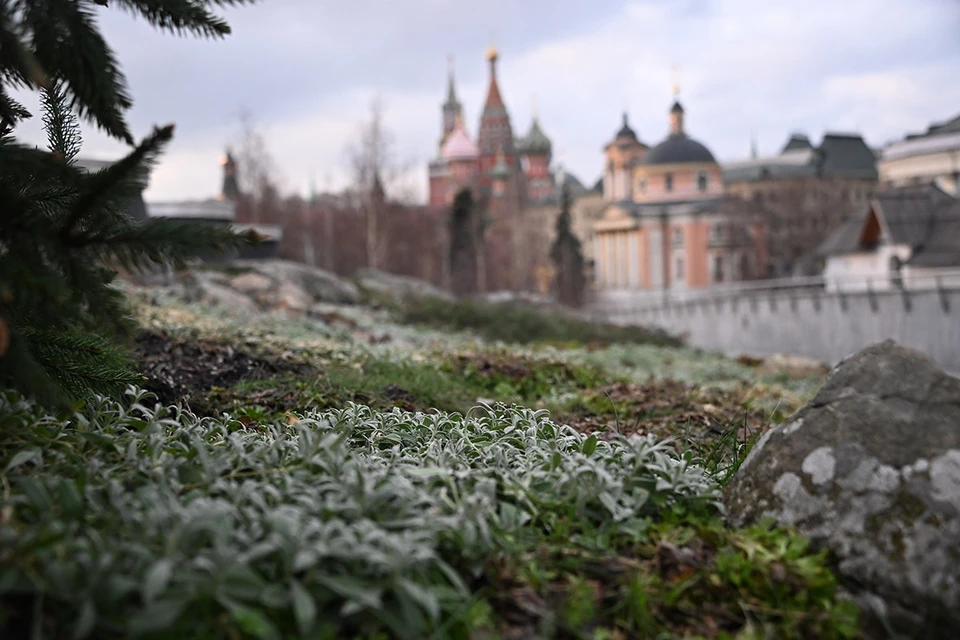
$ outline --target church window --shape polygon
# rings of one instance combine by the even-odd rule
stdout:
[[[647,181],[645,177],[641,177],[638,181],[638,190],[641,194],[645,194],[647,190]]]
[[[675,264],[675,276],[678,283],[682,283],[685,277],[684,266],[684,260],[682,256],[677,256]]]
[[[672,245],[675,247],[682,247],[684,239],[683,236],[683,228],[674,228],[672,234]]]
[[[724,277],[723,270],[723,257],[717,254],[714,258],[714,282],[723,282]]]
[[[698,190],[704,193],[707,189],[708,183],[708,175],[706,171],[700,171],[697,178]]]
[[[668,193],[673,191],[673,174],[668,172],[665,176],[665,189]]]

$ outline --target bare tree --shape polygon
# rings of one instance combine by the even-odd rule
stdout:
[[[249,109],[243,108],[238,115],[239,130],[234,139],[232,152],[237,166],[237,177],[240,189],[252,210],[254,222],[279,222],[281,182],[277,168],[265,138]]]
[[[355,139],[346,147],[352,175],[351,199],[366,218],[367,230],[367,253],[369,267],[378,268],[383,262],[387,239],[381,233],[383,226],[382,218],[388,201],[399,203],[410,203],[416,199],[416,191],[411,185],[414,162],[400,160],[397,153],[395,135],[384,123],[385,110],[383,100],[378,96],[372,100],[367,118],[360,124]]]

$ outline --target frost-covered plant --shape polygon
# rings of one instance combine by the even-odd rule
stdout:
[[[492,559],[518,553],[525,543],[560,534],[575,544],[577,534],[604,530],[613,535],[634,536],[666,506],[681,505],[696,509],[717,505],[717,487],[701,469],[687,464],[661,443],[638,437],[602,441],[553,424],[544,413],[513,407],[479,407],[471,414],[376,413],[361,405],[250,427],[230,419],[199,418],[176,407],[162,408],[143,392],[131,388],[127,404],[97,399],[65,423],[45,415],[35,406],[8,393],[0,401],[0,451],[17,452],[0,457],[3,506],[0,521],[0,621],[8,631],[35,624],[56,635],[70,630],[75,638],[158,634],[168,638],[333,637],[386,630],[403,639],[449,634],[470,599],[470,583]]]

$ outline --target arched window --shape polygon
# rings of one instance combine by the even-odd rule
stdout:
[[[706,171],[699,171],[697,179],[698,189],[700,192],[704,192],[707,190],[708,182],[708,175]]]
[[[672,173],[665,173],[665,190],[668,192],[672,192],[673,188],[673,177]]]

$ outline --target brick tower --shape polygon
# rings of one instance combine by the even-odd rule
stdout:
[[[496,65],[498,58],[498,53],[495,47],[490,47],[486,56],[490,66],[490,78],[486,101],[481,116],[478,137],[480,171],[482,184],[486,187],[491,185],[491,172],[496,164],[498,152],[502,150],[507,167],[513,172],[517,166],[513,132],[509,116],[499,89],[496,76]]]

